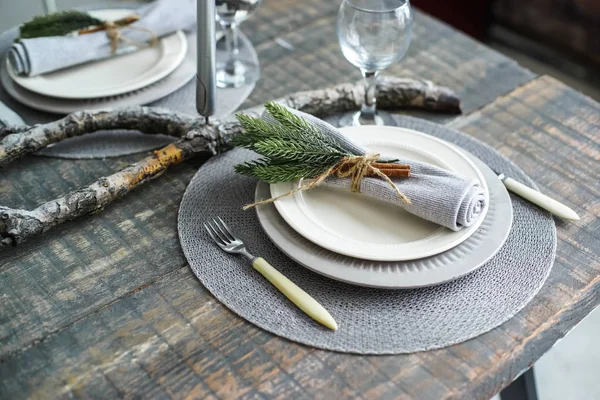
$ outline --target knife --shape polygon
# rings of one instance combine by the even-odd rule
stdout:
[[[580,218],[576,212],[567,206],[534,189],[531,188],[509,177],[502,173],[497,176],[503,183],[508,190],[514,193],[536,205],[546,210],[559,217],[569,220],[579,220]]]
[[[216,49],[215,26],[215,0],[197,0],[197,70],[196,103],[197,111],[206,118],[206,123],[208,123],[208,118],[214,114],[216,106],[216,98],[215,57]]]

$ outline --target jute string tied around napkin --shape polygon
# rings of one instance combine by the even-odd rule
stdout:
[[[243,207],[244,210],[260,205],[271,203],[282,198],[292,195],[298,192],[312,189],[320,185],[324,180],[330,176],[336,176],[340,178],[351,178],[351,192],[360,192],[361,183],[364,178],[370,176],[377,176],[383,178],[393,189],[399,198],[408,205],[412,202],[401,192],[390,178],[390,176],[403,177],[410,177],[410,166],[405,164],[381,163],[376,163],[380,158],[380,154],[374,153],[369,153],[362,156],[357,156],[345,157],[338,163],[328,169],[316,178],[308,180],[297,188],[279,196],[249,204]]]
[[[119,46],[120,42],[122,42],[133,45],[139,48],[146,46],[146,44],[137,42],[127,38],[121,33],[121,28],[125,27],[131,29],[146,32],[150,34],[151,38],[148,45],[152,47],[158,45],[158,38],[152,30],[146,28],[131,26],[132,23],[137,22],[140,18],[138,14],[134,14],[121,19],[113,21],[106,21],[102,24],[81,30],[77,33],[82,34],[88,34],[97,32],[103,30],[105,30],[110,43],[111,50],[111,54],[115,54]]]
[[[106,34],[109,40],[111,48],[111,54],[115,54],[119,46],[120,42],[122,42],[133,45],[139,48],[146,46],[146,44],[137,42],[129,39],[123,35],[119,26],[113,21],[107,21],[103,24],[106,30]],[[148,46],[153,47],[158,44],[158,39],[155,33],[149,29],[139,27],[131,26],[127,26],[127,28],[147,32],[151,35],[151,39]]]

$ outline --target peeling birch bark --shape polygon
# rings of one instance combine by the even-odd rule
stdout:
[[[0,205],[0,245],[16,245],[24,242],[30,237],[44,232],[59,224],[85,215],[99,212],[107,205],[147,182],[160,176],[171,166],[200,154],[212,155],[229,150],[231,138],[243,131],[234,117],[206,125],[204,119],[163,109],[143,107],[133,107],[124,109],[104,111],[84,111],[73,113],[55,122],[27,127],[10,127],[0,130],[0,167],[27,154],[34,153],[47,146],[65,139],[101,130],[131,129],[150,134],[163,133],[181,139],[157,151],[152,155],[109,176],[100,178],[90,185],[43,204],[33,210],[14,209]],[[378,106],[385,109],[415,107],[433,111],[460,112],[459,100],[450,89],[437,86],[428,81],[397,78],[384,78],[379,81]],[[342,84],[327,89],[299,92],[276,100],[290,107],[319,116],[337,112],[357,110],[363,102],[364,88],[362,84]],[[250,114],[262,113],[262,106],[243,111]]]
[[[21,133],[25,132],[30,129],[31,129],[31,127],[27,125],[16,126],[12,125],[13,126],[8,126],[0,127],[0,140],[9,135],[10,134]]]

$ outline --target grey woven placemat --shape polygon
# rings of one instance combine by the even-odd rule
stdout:
[[[179,213],[178,228],[181,245],[194,273],[215,297],[240,316],[273,334],[315,347],[339,351],[366,354],[389,354],[406,353],[443,347],[470,339],[497,327],[521,310],[541,288],[553,264],[556,247],[556,232],[554,222],[549,214],[513,195],[514,219],[510,236],[498,254],[478,270],[458,280],[431,288],[393,291],[356,287],[329,279],[305,269],[279,251],[262,230],[254,211],[241,211],[241,206],[254,200],[256,181],[233,174],[233,165],[254,157],[248,150],[235,150],[214,158],[201,167],[187,189],[182,201]],[[341,327],[333,333],[314,322],[295,307],[252,269],[247,260],[224,253],[213,244],[201,226],[209,216],[222,216],[246,242],[253,253],[262,256],[293,281],[306,290],[330,311]],[[396,117],[397,125],[429,133],[458,145],[474,154],[494,169],[500,170],[529,185],[534,184],[521,170],[490,147],[467,135],[440,125],[408,117]]]

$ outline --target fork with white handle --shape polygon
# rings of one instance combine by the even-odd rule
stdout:
[[[204,225],[208,233],[218,246],[227,253],[240,254],[244,256],[252,262],[253,268],[259,272],[290,300],[304,312],[313,319],[325,326],[333,330],[337,330],[337,324],[327,310],[308,294],[278,271],[262,258],[253,256],[248,252],[244,243],[240,239],[236,237],[220,217],[211,219],[213,221],[207,221]]]

